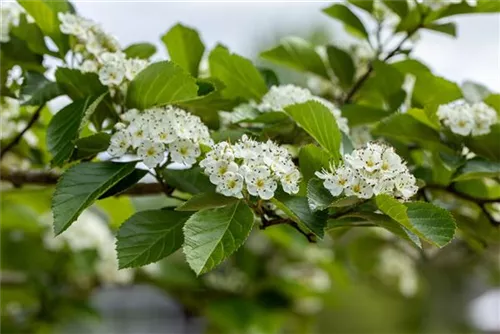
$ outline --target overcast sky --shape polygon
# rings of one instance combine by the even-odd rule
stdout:
[[[281,36],[296,34],[310,29],[311,25],[324,25],[335,39],[343,39],[341,26],[321,13],[320,9],[326,7],[330,2],[304,2],[300,3],[280,2],[192,2],[78,2],[74,4],[80,14],[101,23],[105,30],[115,35],[124,46],[135,42],[146,41],[157,44],[163,56],[165,52],[160,42],[160,36],[176,23],[180,22],[198,29],[207,47],[211,47],[221,41],[233,51],[248,57],[256,58],[257,50],[255,45],[274,40],[277,34]],[[458,38],[454,39],[438,33],[426,32],[422,34],[422,39],[416,48],[414,55],[424,61],[438,74],[459,83],[469,79],[483,84],[500,93],[500,14],[479,15],[459,16],[452,18],[458,25]]]

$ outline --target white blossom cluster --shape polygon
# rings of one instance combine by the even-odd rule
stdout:
[[[52,223],[51,219],[46,219],[42,221],[48,225],[43,241],[46,248],[57,251],[66,246],[73,252],[79,252],[85,250],[96,250],[98,258],[95,264],[95,271],[100,281],[109,284],[125,284],[130,283],[133,279],[133,270],[129,269],[119,270],[114,247],[115,239],[105,222],[96,214],[88,210],[83,212],[75,222],[63,233],[56,237],[51,227]]]
[[[21,132],[26,126],[26,121],[21,119],[20,101],[12,98],[4,97],[1,99],[0,106],[1,111],[0,116],[0,140],[11,138]],[[23,138],[29,145],[34,146],[38,143],[38,140],[34,133],[30,130],[27,130],[24,134]]]
[[[355,196],[359,198],[367,199],[379,194],[386,194],[400,198],[407,199],[414,195],[418,190],[415,177],[411,174],[400,156],[395,152],[393,148],[377,143],[372,142],[362,148],[354,150],[351,154],[347,154],[344,158],[346,164],[336,167],[332,167],[330,171],[316,172],[316,176],[323,180],[324,187],[334,196],[338,196],[343,193],[347,196]]]
[[[19,19],[20,15],[23,10],[17,3],[10,3],[2,1],[0,5],[0,42],[5,43],[10,42],[10,33],[11,27],[19,25]]]
[[[121,157],[131,150],[141,158],[146,166],[153,168],[161,164],[170,155],[171,161],[189,166],[194,164],[201,153],[200,144],[211,146],[213,142],[208,129],[199,118],[177,107],[167,106],[163,107],[148,109],[141,112],[135,109],[128,110],[123,116],[124,122],[116,124],[117,132],[112,136],[107,152],[114,157]]]
[[[77,51],[81,51],[84,59],[78,68],[83,72],[92,72],[97,73],[102,84],[107,86],[118,87],[127,81],[131,80],[150,63],[146,60],[134,58],[126,58],[126,55],[120,51],[120,46],[117,40],[112,36],[104,32],[100,26],[92,21],[70,13],[59,13],[58,16],[61,22],[60,29],[63,33],[77,37],[78,43],[75,49]]]
[[[319,102],[328,108],[334,116],[337,122],[339,129],[346,134],[349,134],[349,129],[347,119],[341,116],[341,112],[333,103],[323,98],[313,95],[308,89],[299,87],[294,85],[288,84],[289,85],[272,86],[268,92],[262,98],[261,103],[257,105],[257,109],[262,112],[279,111],[283,111],[285,107],[299,103],[304,103],[308,101],[315,101]]]
[[[204,168],[204,172],[210,177],[210,181],[217,186],[216,191],[226,196],[231,196],[243,199],[243,193],[245,189],[250,195],[259,197],[265,200],[271,199],[280,183],[284,191],[290,194],[296,194],[299,190],[299,185],[301,174],[294,164],[290,154],[287,149],[279,146],[270,140],[264,143],[243,136],[239,141],[234,144],[223,142],[215,144],[212,149],[200,163],[200,166]]]
[[[418,291],[418,274],[414,264],[412,258],[404,252],[390,248],[384,248],[379,254],[379,263],[377,267],[378,274],[381,276],[381,280],[385,282],[392,279],[396,281],[399,290],[404,296],[409,297],[414,296]]]
[[[478,136],[488,134],[490,131],[490,127],[498,121],[497,113],[494,109],[482,102],[476,103],[471,105],[461,101],[457,101],[449,104],[439,106],[437,113],[438,116],[445,126],[449,127],[453,133],[463,136],[469,136],[467,135]]]

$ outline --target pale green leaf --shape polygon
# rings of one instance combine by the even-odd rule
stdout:
[[[355,36],[362,38],[368,38],[368,33],[366,29],[361,21],[349,8],[344,5],[340,4],[335,4],[327,8],[323,9],[324,13],[333,18],[338,20],[343,23],[346,30]]]
[[[196,30],[181,24],[175,24],[166,34],[162,36],[162,40],[166,47],[172,61],[183,68],[196,78],[198,75],[199,65],[203,55],[205,47],[199,36],[198,32]]]
[[[127,57],[127,58],[131,58],[148,59],[156,53],[156,46],[150,43],[135,43],[137,44],[132,44],[127,47],[123,51]]]
[[[453,181],[460,181],[480,178],[489,177],[500,177],[500,162],[496,162],[485,160],[486,159],[474,158],[476,159],[468,160],[459,170]]]

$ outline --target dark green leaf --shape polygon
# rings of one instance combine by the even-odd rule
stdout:
[[[323,181],[315,178],[309,180],[307,184],[307,196],[309,207],[313,212],[327,209],[333,201],[334,199],[330,193],[323,185]]]
[[[93,73],[84,73],[77,69],[73,69],[61,67],[58,67],[55,73],[55,77],[58,84],[70,98],[74,100],[86,98],[92,95],[99,95],[107,91],[106,87],[102,85],[97,74]]]
[[[233,197],[229,197],[213,192],[209,192],[207,193],[200,193],[195,195],[183,204],[176,208],[177,211],[198,211],[204,209],[208,209],[222,207],[233,203],[239,200]]]
[[[355,66],[353,61],[349,53],[343,50],[333,46],[327,46],[327,51],[328,59],[330,66],[338,79],[342,87],[348,88],[352,85],[355,73]]]
[[[328,108],[319,102],[313,101],[292,105],[285,108],[285,112],[299,125],[317,141],[324,149],[330,153],[335,162],[340,161],[340,153],[341,135],[334,116]]]
[[[418,6],[414,6],[408,13],[405,17],[401,19],[401,20],[397,26],[395,31],[398,32],[406,32],[410,33],[415,32],[422,23],[422,16],[420,12],[420,10]]]
[[[476,159],[468,160],[459,170],[453,181],[460,181],[480,178],[489,177],[496,177],[500,176],[500,162],[493,162],[478,158],[474,158]]]
[[[259,67],[258,69],[263,77],[265,81],[268,88],[270,88],[273,86],[278,86],[280,83],[277,74],[272,70],[268,68]]]
[[[150,65],[138,74],[132,81],[129,86],[127,94],[127,106],[131,108],[146,109],[150,107],[176,103],[196,98],[198,95],[198,86],[195,79],[179,66],[169,61],[161,61]]]
[[[339,4],[335,4],[327,8],[323,9],[323,12],[329,16],[342,22],[347,31],[355,36],[368,39],[368,33],[360,19],[347,7],[344,5]]]
[[[299,164],[301,172],[305,181],[309,181],[309,179],[313,178],[316,171],[320,171],[324,168],[329,168],[329,154],[321,148],[316,146],[312,144],[308,144],[308,145],[301,147],[299,153]]]
[[[238,201],[237,203],[221,208],[208,209],[202,210],[196,213],[189,218],[184,226],[184,233],[185,241],[183,249],[190,267],[194,270],[197,275],[209,271],[219,264],[238,249],[244,242],[248,236],[252,228],[254,221],[254,215],[250,208],[242,201]]]
[[[455,37],[457,37],[456,24],[452,22],[448,22],[448,23],[439,24],[435,23],[432,23],[425,25],[425,29],[427,29],[439,32]]]
[[[99,132],[90,136],[80,138],[75,141],[76,150],[74,152],[72,159],[76,160],[93,157],[99,153],[106,151],[109,146],[111,136],[108,134],[103,132]]]
[[[148,59],[156,53],[156,46],[150,43],[135,43],[137,44],[132,44],[127,47],[123,51],[127,57],[128,58],[133,58]]]
[[[181,191],[187,192],[193,194],[201,193],[206,192],[213,192],[215,188],[210,182],[208,178],[202,171],[198,166],[193,168],[184,170],[176,170],[164,169],[163,175],[167,183],[172,186]]]
[[[136,213],[123,223],[118,231],[116,247],[120,269],[130,267],[139,267],[159,260],[171,254],[180,248],[184,242],[183,227],[190,214],[168,210],[150,210]]]
[[[54,230],[56,234],[59,234],[69,227],[78,217],[82,211],[88,207],[98,198],[114,185],[135,170],[135,162],[128,163],[99,162],[95,163],[85,162],[87,163],[81,163],[70,168],[63,174],[58,183],[52,199],[52,209],[54,217]]]
[[[355,196],[348,196],[350,197],[345,197],[338,199],[334,201],[330,204],[330,207],[346,207],[351,206],[364,202],[364,199],[361,199]]]
[[[310,72],[326,78],[329,78],[324,62],[315,50],[313,45],[301,38],[292,36],[290,37],[283,38],[278,46],[269,50],[265,51],[260,54],[261,57],[274,63],[284,65],[299,71]]]
[[[374,123],[377,122],[391,114],[390,112],[385,110],[358,104],[345,104],[341,109],[343,117],[347,118],[350,128],[358,125]]]
[[[51,81],[45,78],[43,74],[36,72],[26,72],[24,80],[23,85],[20,93],[24,100],[23,105],[31,105],[38,106],[42,105],[46,103],[54,98],[64,94],[64,93],[60,88],[57,83]]]
[[[33,53],[29,48],[26,42],[14,36],[10,36],[10,40],[8,42],[0,44],[1,60],[2,60],[1,65],[2,69],[7,75],[6,71],[16,65],[27,71],[34,71],[42,73],[46,70],[45,69],[42,64],[44,56]]]
[[[175,24],[166,34],[162,36],[162,40],[166,47],[172,61],[179,65],[196,78],[198,75],[199,65],[203,55],[205,47],[199,36],[198,32],[194,29],[179,24]]]
[[[226,87],[223,91],[223,95],[227,98],[243,98],[248,100],[252,100],[260,101],[261,97],[267,92],[267,86],[263,78],[258,69],[254,66],[250,60],[236,54],[232,54],[225,48],[219,45],[211,51],[209,58],[210,74],[224,83]]]
[[[81,130],[104,97],[104,94],[97,97],[89,97],[85,99],[75,101],[61,110],[55,115],[54,115],[47,128],[47,146],[49,151],[53,157],[52,163],[57,166],[60,166],[70,158],[75,146],[74,142],[78,137]]]
[[[38,25],[32,23],[28,23],[26,15],[22,14],[19,18],[19,25],[11,27],[11,33],[20,39],[26,42],[29,49],[33,52],[40,55],[49,54],[53,54],[47,47],[45,43],[44,36]]]
[[[374,7],[374,1],[372,0],[348,0],[348,2],[368,12],[369,13],[373,13]]]
[[[405,18],[408,13],[408,2],[405,0],[385,0],[382,2],[401,18]]]
[[[136,184],[147,174],[147,170],[136,169],[126,176],[100,196],[99,199],[103,199],[120,194],[130,188]]]

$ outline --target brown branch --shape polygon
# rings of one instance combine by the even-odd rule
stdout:
[[[373,62],[370,62],[367,70],[355,83],[349,91],[344,99],[343,104],[347,104],[351,102],[351,101],[354,96],[363,85],[370,76],[373,71]],[[409,40],[413,35],[422,25],[418,25],[417,27],[408,32],[406,36],[392,51],[387,54],[388,55],[381,60],[385,62],[389,60],[397,54],[401,49],[405,42]]]
[[[40,105],[33,114],[30,119],[28,123],[22,131],[9,143],[0,151],[0,159],[2,159],[4,155],[20,142],[23,136],[36,122],[39,118],[42,110],[44,107],[44,105]]]
[[[2,168],[0,172],[0,180],[12,183],[14,187],[20,187],[24,185],[55,185],[62,174],[52,170],[11,170]],[[117,195],[134,195],[134,196],[159,194],[164,192],[164,189],[162,185],[157,183],[139,183],[134,186]],[[169,191],[175,188],[168,186]]]

